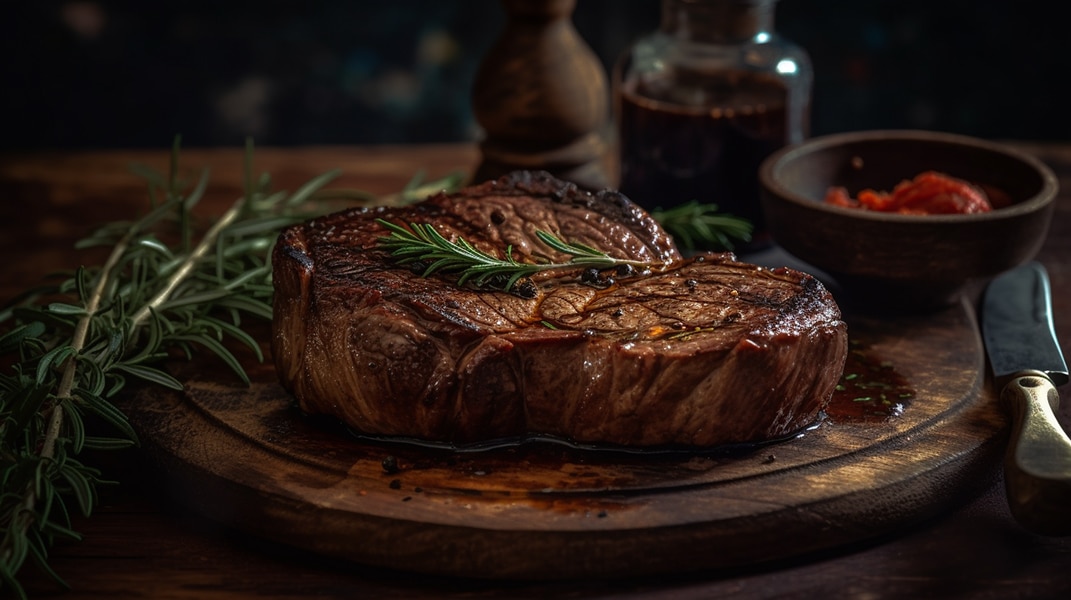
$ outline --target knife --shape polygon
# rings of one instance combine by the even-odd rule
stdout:
[[[995,383],[1000,391],[1001,400],[1011,409],[1013,426],[1004,466],[1006,491],[1011,512],[1017,521],[1029,530],[1046,535],[1071,535],[1071,441],[1055,417],[1060,400],[1056,387],[1068,383],[1068,370],[1054,330],[1049,279],[1045,268],[1037,262],[1031,262],[996,277],[986,288],[982,305],[982,334]]]

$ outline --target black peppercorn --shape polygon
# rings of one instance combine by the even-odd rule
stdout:
[[[534,282],[529,279],[525,279],[516,283],[512,289],[512,293],[522,298],[529,299],[535,298],[538,294],[538,289]]]
[[[383,459],[381,464],[384,472],[390,474],[397,473],[399,470],[399,466],[396,458],[392,455],[388,455]]]

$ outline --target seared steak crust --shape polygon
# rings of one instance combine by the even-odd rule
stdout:
[[[738,262],[728,253],[683,259],[660,226],[642,209],[615,192],[589,193],[544,174],[523,172],[407,207],[347,210],[284,230],[274,252],[275,307],[273,353],[280,380],[307,413],[334,415],[359,432],[462,444],[541,433],[581,442],[643,447],[670,445],[702,447],[764,440],[787,435],[813,422],[839,380],[847,349],[846,328],[835,302],[816,279],[791,269],[766,269]],[[448,240],[460,236],[487,253],[498,254],[509,244],[516,259],[568,260],[540,242],[534,232],[544,229],[567,241],[588,244],[611,255],[651,263],[650,270],[611,269],[597,275],[578,271],[534,278],[521,294],[458,286],[454,275],[424,276],[395,262],[376,242],[387,233],[376,218],[402,224],[431,222]]]

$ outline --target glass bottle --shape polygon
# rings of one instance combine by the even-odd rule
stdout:
[[[776,0],[662,0],[661,28],[635,42],[614,66],[613,85],[619,150],[620,190],[645,208],[669,208],[692,201],[717,204],[720,211],[748,219],[756,227],[750,249],[769,244],[759,202],[758,169],[763,159],[780,147],[803,140],[809,133],[812,68],[807,52],[776,34],[773,28]]]

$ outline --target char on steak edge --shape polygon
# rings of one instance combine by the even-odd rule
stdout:
[[[786,268],[769,269],[739,262],[729,253],[682,258],[670,237],[649,214],[617,191],[590,193],[542,172],[519,172],[406,207],[352,208],[285,229],[274,251],[273,356],[280,380],[306,413],[333,415],[358,432],[462,444],[531,435],[553,436],[577,442],[640,447],[703,447],[768,440],[797,432],[817,420],[842,372],[847,350],[846,324],[829,292],[810,275]],[[400,224],[431,223],[449,240],[458,236],[496,257],[510,244],[517,260],[568,260],[535,237],[540,228],[566,241],[586,244],[615,257],[648,261],[655,267],[630,273],[610,268],[595,282],[578,271],[533,277],[525,295],[458,285],[456,274],[426,276],[399,264],[376,241],[389,233],[376,218]]]

